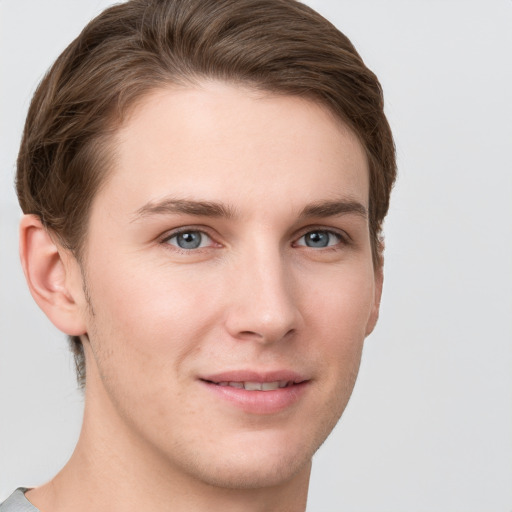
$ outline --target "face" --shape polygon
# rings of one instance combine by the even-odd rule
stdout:
[[[376,320],[381,283],[373,268],[367,216],[369,183],[366,158],[357,138],[325,109],[306,99],[266,94],[218,83],[209,83],[193,89],[171,88],[154,92],[139,103],[117,134],[114,169],[92,204],[84,267],[89,306],[82,311],[90,340],[85,342],[87,364],[88,422],[115,425],[116,443],[129,439],[130,449],[138,449],[173,470],[210,484],[241,488],[274,485],[308,469],[311,457],[335,425],[347,403],[358,370],[363,342]]]

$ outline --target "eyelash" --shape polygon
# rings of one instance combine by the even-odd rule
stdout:
[[[202,228],[190,226],[182,228],[167,234],[160,241],[163,245],[172,246],[174,250],[184,254],[190,254],[193,252],[197,253],[202,249],[208,249],[212,245],[219,247],[223,246],[219,243],[215,242],[214,238],[206,231]],[[344,232],[337,231],[321,227],[308,227],[300,237],[296,238],[292,245],[294,247],[304,247],[308,249],[319,250],[338,250],[340,246],[346,246],[350,244],[350,237]],[[205,236],[210,240],[210,246],[191,248],[182,248],[177,245],[168,243],[171,240],[187,233],[199,233],[202,237]],[[297,243],[303,238],[312,233],[321,233],[336,237],[338,241],[334,244],[323,247],[317,247],[317,248]]]
[[[311,249],[338,250],[340,245],[345,246],[349,244],[349,238],[347,234],[337,231],[331,229],[321,228],[310,228],[302,235],[301,235],[293,245],[295,246],[304,247]],[[328,245],[324,247],[312,247],[305,244],[299,244],[298,242],[305,237],[314,233],[327,235],[330,237],[335,237],[338,241],[332,245]]]
[[[174,250],[184,254],[189,254],[192,252],[197,252],[203,249],[209,248],[208,246],[204,247],[192,248],[186,249],[174,244],[170,244],[169,241],[180,236],[181,235],[189,233],[200,233],[202,237],[206,236],[213,243],[220,247],[222,245],[215,242],[214,241],[213,237],[208,234],[204,229],[193,227],[184,227],[170,233],[161,239],[161,243],[165,245],[172,245]]]

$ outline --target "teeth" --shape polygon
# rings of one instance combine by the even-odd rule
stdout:
[[[251,391],[270,391],[280,389],[288,386],[292,383],[289,381],[260,382],[253,382],[249,381],[245,382],[222,382],[216,383],[220,386],[228,386],[240,389],[243,389]]]
[[[254,382],[244,382],[244,386],[245,390],[251,390],[249,391],[258,390],[262,390],[262,383]]]

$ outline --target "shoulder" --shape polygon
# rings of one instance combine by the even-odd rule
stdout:
[[[18,488],[2,503],[0,503],[0,512],[38,512],[40,511],[30,503],[25,496],[25,492],[29,489],[25,488]]]

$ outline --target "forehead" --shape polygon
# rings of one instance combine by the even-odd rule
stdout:
[[[348,197],[368,206],[368,168],[364,150],[357,137],[325,107],[310,99],[272,94],[218,82],[210,82],[189,88],[170,87],[151,92],[136,104],[116,135],[114,165],[107,184],[99,193],[99,201],[105,198],[126,214],[137,210],[143,202],[155,200],[170,194],[188,199],[216,200],[244,208],[259,204],[266,207],[284,202],[299,209],[304,202]]]

